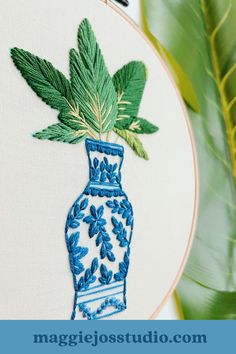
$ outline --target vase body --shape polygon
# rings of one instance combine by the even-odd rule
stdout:
[[[75,292],[74,304],[71,319],[99,319],[111,316],[126,309],[127,305],[126,293],[127,277],[130,260],[130,246],[134,223],[132,206],[122,188],[121,181],[121,169],[124,157],[124,150],[123,146],[95,140],[86,139],[86,147],[89,164],[89,181],[83,192],[75,202],[69,212],[66,223],[65,234]]]

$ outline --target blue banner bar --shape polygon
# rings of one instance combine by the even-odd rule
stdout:
[[[133,353],[197,353],[221,353],[230,348],[235,350],[236,346],[235,341],[236,325],[236,321],[0,321],[0,345],[1,353],[30,353],[34,354],[41,353],[101,353],[128,353],[128,350]]]

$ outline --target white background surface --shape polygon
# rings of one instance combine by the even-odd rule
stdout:
[[[59,69],[68,75],[68,50],[76,45],[76,34],[79,23],[86,15],[93,25],[111,73],[132,59],[143,60],[148,68],[149,78],[142,105],[140,115],[159,125],[161,133],[142,138],[150,157],[150,163],[137,158],[128,147],[123,172],[123,185],[135,207],[136,228],[132,251],[132,264],[128,280],[128,309],[121,318],[130,319],[147,319],[161,303],[169,290],[180,268],[189,238],[193,215],[195,182],[192,150],[189,135],[181,106],[175,90],[164,69],[152,50],[130,25],[100,2],[92,0],[70,0],[66,3],[61,0],[8,0],[4,5],[4,14],[0,23],[2,39],[0,43],[1,67],[0,117],[1,121],[0,143],[2,167],[0,185],[1,232],[0,267],[1,290],[0,295],[0,319],[66,319],[70,317],[73,299],[73,287],[63,232],[66,215],[70,206],[84,188],[88,177],[88,167],[83,144],[72,146],[65,144],[38,141],[31,137],[31,133],[56,122],[56,113],[39,100],[26,84],[14,67],[9,56],[9,48],[16,46],[21,47],[49,60]]]

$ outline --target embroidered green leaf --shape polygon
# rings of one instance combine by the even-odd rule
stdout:
[[[113,77],[113,82],[117,92],[118,100],[118,114],[114,131],[125,139],[138,155],[147,159],[146,153],[136,134],[130,134],[131,132],[139,134],[149,134],[157,132],[158,128],[154,125],[146,120],[141,118],[136,118],[138,113],[147,78],[145,65],[141,62],[137,61],[132,61],[120,69]]]
[[[110,76],[107,69],[101,52],[92,29],[87,19],[85,19],[79,27],[78,36],[79,53],[73,49],[70,52],[70,70],[72,86],[80,108],[86,120],[93,129],[101,135],[103,133],[113,129],[117,115],[117,95]]]
[[[84,120],[82,117],[81,113],[79,110],[79,108],[75,108],[70,111],[63,111],[59,113],[58,119],[64,124],[75,130],[79,130],[82,129],[86,130],[88,129],[88,125]]]
[[[59,110],[68,109],[68,103],[73,103],[73,96],[71,87],[70,83],[62,73],[53,67],[51,63],[32,54],[22,49],[17,48],[13,48],[11,51],[11,55],[14,63],[21,73],[29,85],[42,100],[53,108]]]
[[[120,130],[116,128],[114,128],[114,132],[118,134],[121,138],[125,140],[127,143],[133,150],[138,156],[143,158],[146,160],[148,160],[148,155],[143,146],[136,133],[132,132],[128,130]]]
[[[147,77],[145,65],[141,62],[137,61],[133,61],[122,67],[114,76],[113,79],[113,83],[115,87],[117,93],[118,99],[118,114],[115,126],[119,129],[123,129],[124,125],[129,124],[130,117],[137,117],[139,109],[144,90]]]
[[[71,143],[78,143],[87,135],[94,139],[101,139],[103,133],[110,132],[116,126],[116,132],[125,139],[135,152],[140,156],[147,159],[147,155],[139,139],[136,134],[150,134],[159,130],[156,126],[144,119],[137,117],[138,112],[146,81],[146,69],[142,62],[134,61],[129,63],[122,68],[111,78],[104,61],[102,53],[97,42],[89,21],[85,18],[79,27],[78,34],[78,41],[79,53],[74,48],[70,52],[70,72],[71,82],[49,62],[34,55],[22,49],[12,48],[11,53],[13,61],[29,85],[42,100],[55,109],[59,111],[58,120],[61,122],[34,134],[35,138],[61,141]]]
[[[71,107],[71,109],[67,111],[61,111],[58,117],[59,121],[71,128],[75,130],[81,130],[86,131],[87,134],[91,137],[95,139],[97,139],[98,138],[95,131],[93,130],[85,119],[82,112],[80,111],[78,106],[74,105],[76,106]]]
[[[72,129],[66,125],[62,123],[58,123],[50,126],[43,130],[39,132],[34,133],[33,136],[36,138],[44,140],[49,140],[68,143],[72,144],[76,144],[83,140],[86,136],[86,131],[80,130],[77,131]]]
[[[158,127],[146,120],[142,118],[132,118],[131,122],[124,128],[139,134],[151,134],[156,132],[160,129]]]

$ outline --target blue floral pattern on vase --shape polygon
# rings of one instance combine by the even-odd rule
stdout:
[[[133,231],[134,220],[132,206],[121,186],[121,169],[124,157],[124,150],[123,146],[96,140],[86,139],[86,146],[89,162],[89,181],[83,192],[72,206],[68,214],[65,229],[65,234],[75,292],[74,303],[71,320],[86,319],[90,320],[108,317],[125,310],[127,306],[126,291],[127,278],[130,261],[130,247]]]

